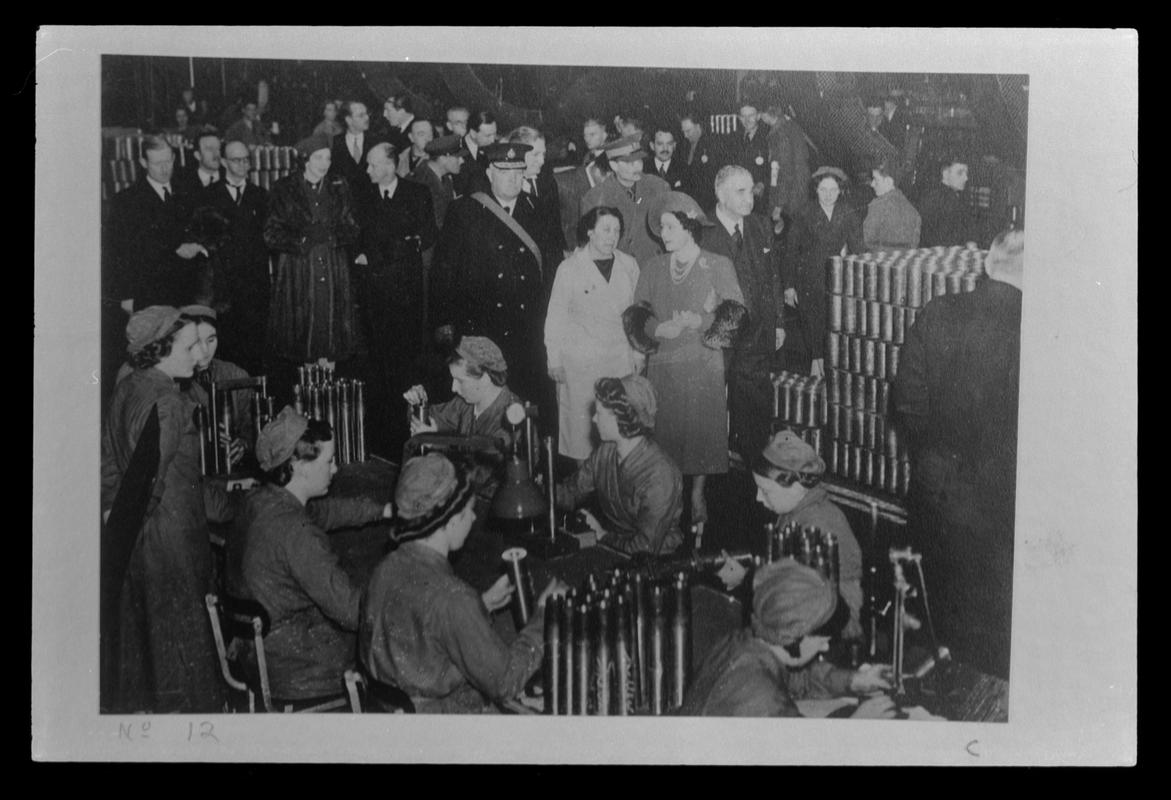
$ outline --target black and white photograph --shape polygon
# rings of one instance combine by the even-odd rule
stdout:
[[[1119,30],[607,28],[44,28],[39,42],[34,367],[33,758],[38,760],[688,764],[1130,764],[1137,758],[1137,33]]]

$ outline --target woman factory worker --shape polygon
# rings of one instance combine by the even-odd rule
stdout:
[[[757,501],[779,516],[774,524],[778,530],[790,523],[817,528],[836,537],[839,549],[839,591],[849,610],[849,619],[841,635],[843,639],[855,639],[863,636],[860,618],[863,596],[861,581],[863,572],[861,549],[844,514],[830,499],[827,491],[820,483],[826,468],[825,462],[812,447],[790,431],[780,431],[773,436],[753,465],[753,477],[757,487]],[[727,588],[732,589],[741,584],[745,576],[745,569],[732,559],[726,559],[719,575]]]
[[[509,405],[522,401],[507,387],[508,367],[500,348],[489,338],[477,336],[464,336],[447,362],[452,379],[452,391],[457,395],[452,400],[428,407],[432,422],[428,423],[412,417],[411,435],[429,432],[448,433],[466,436],[485,436],[496,440],[504,451],[512,444],[511,428],[504,415]],[[409,404],[414,405],[427,402],[427,393],[423,386],[415,385],[402,395]]]
[[[657,555],[673,553],[681,543],[679,524],[682,511],[682,474],[670,457],[650,436],[654,428],[657,404],[653,388],[646,378],[633,375],[621,379],[609,377],[600,378],[595,385],[595,423],[602,442],[579,467],[576,473],[557,486],[557,506],[570,510],[594,494],[603,517],[600,524],[607,532],[599,543],[625,553],[645,552]]]
[[[822,574],[789,558],[763,566],[754,577],[752,625],[726,636],[714,645],[695,674],[679,714],[686,716],[802,717],[795,701],[802,699],[824,699],[851,693],[862,695],[891,689],[885,664],[854,671],[842,669],[815,658],[829,648],[829,637],[811,635],[832,617],[839,599],[831,584]],[[892,699],[883,693],[862,701],[851,716],[858,718],[891,718],[896,714]]]
[[[588,457],[593,449],[591,421],[595,382],[606,375],[625,375],[637,372],[643,358],[629,346],[622,324],[622,312],[631,305],[639,276],[639,266],[632,257],[615,249],[622,232],[623,219],[616,208],[598,206],[587,211],[578,224],[577,233],[579,248],[559,266],[553,284],[544,331],[549,376],[556,382],[559,413],[559,453],[580,462]]]
[[[538,599],[535,613],[511,644],[506,644],[493,627],[489,612],[507,606],[513,589],[506,575],[482,596],[455,575],[447,556],[463,548],[475,518],[473,485],[465,472],[439,453],[433,452],[407,461],[396,487],[394,537],[400,546],[377,565],[362,600],[359,654],[362,666],[373,679],[397,687],[410,697],[417,713],[477,713],[487,710],[487,702],[513,699],[542,665],[544,608],[547,597],[566,591],[561,581],[551,580]]]
[[[269,614],[270,626],[264,642],[271,691],[276,704],[311,705],[312,701],[344,692],[344,671],[355,664],[360,587],[354,585],[338,563],[327,536],[329,529],[361,525],[391,516],[391,506],[363,498],[325,498],[337,469],[332,431],[327,422],[307,419],[286,406],[262,431],[256,446],[257,460],[266,477],[265,484],[247,497],[241,519],[242,535],[231,537],[228,550],[227,583],[230,594],[259,602]]]
[[[136,531],[122,532],[133,539],[115,587],[118,604],[103,608],[103,647],[117,648],[103,652],[103,710],[200,713],[220,711],[223,698],[213,642],[204,607],[204,595],[211,587],[212,558],[207,527],[207,517],[226,521],[229,505],[214,483],[202,480],[193,400],[179,390],[178,381],[191,378],[196,364],[204,355],[194,321],[184,318],[177,308],[152,305],[132,315],[126,329],[131,372],[114,387],[102,434],[101,459],[101,498],[104,523],[121,491],[124,477],[152,415],[157,411],[157,471],[147,490],[150,496]],[[114,558],[113,531],[104,530],[105,557]]]

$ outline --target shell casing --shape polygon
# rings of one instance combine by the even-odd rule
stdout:
[[[887,369],[888,379],[892,380],[897,376],[899,360],[899,356],[902,349],[900,345],[892,345],[888,348],[887,363]]]
[[[881,334],[882,328],[881,320],[882,314],[882,304],[877,301],[868,301],[867,306],[867,312],[866,335],[872,338],[879,338]]]
[[[832,256],[829,261],[829,292],[839,295],[843,293],[845,265],[842,256]]]
[[[862,372],[862,339],[859,337],[850,337],[849,348],[848,369],[850,373],[858,374]]]
[[[852,335],[858,332],[858,301],[851,297],[842,297],[842,319],[840,331]]]
[[[862,474],[862,464],[865,453],[864,449],[859,445],[851,445],[851,455],[850,472],[849,477],[856,482],[861,482]]]
[[[877,378],[884,380],[888,378],[887,371],[888,363],[887,356],[890,346],[888,342],[882,341],[876,343],[875,350],[875,366],[874,373]]]
[[[960,270],[956,270],[947,274],[946,279],[947,289],[947,293],[952,294],[960,294],[963,290],[963,278],[965,273]]]
[[[897,306],[904,306],[908,303],[907,290],[907,263],[900,261],[894,264],[891,268],[890,281],[890,298],[889,302]]]
[[[875,348],[876,342],[872,339],[862,340],[862,373],[867,376],[871,376],[875,375]]]
[[[898,480],[898,458],[892,455],[886,455],[883,460],[884,464],[884,477],[883,488],[891,494],[897,493]]]
[[[865,376],[861,375],[856,375],[853,382],[852,389],[851,407],[853,410],[860,411],[865,409]]]
[[[863,296],[868,301],[876,301],[878,298],[878,268],[877,263],[871,260],[867,260],[863,262]]]
[[[892,287],[892,265],[888,262],[884,261],[879,263],[877,267],[878,271],[878,285],[877,300],[882,303],[890,303],[893,294]]]
[[[917,261],[913,261],[908,265],[907,274],[907,300],[906,305],[915,308],[921,307],[925,303],[924,294],[924,277],[921,263]]]
[[[905,334],[908,326],[906,309],[897,306],[892,308],[892,335],[890,341],[894,343],[902,344],[905,340]]]
[[[832,332],[836,332],[842,330],[842,309],[844,298],[839,294],[834,293],[829,296],[829,310],[828,329]]]
[[[854,297],[857,293],[854,278],[855,277],[854,266],[857,259],[853,256],[847,256],[843,266],[842,281],[842,294],[848,297]]]
[[[879,315],[878,338],[885,342],[889,342],[893,340],[894,318],[894,307],[888,304],[880,304],[879,311]]]
[[[840,334],[831,330],[827,335],[826,357],[830,367],[837,368],[840,364]]]

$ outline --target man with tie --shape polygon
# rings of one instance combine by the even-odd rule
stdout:
[[[270,298],[269,255],[262,235],[268,206],[268,193],[264,188],[248,181],[252,162],[247,146],[239,140],[228,140],[224,146],[225,179],[203,189],[200,202],[217,210],[228,220],[228,236],[218,252],[214,294],[220,313],[219,326],[223,333],[224,352],[251,374],[265,373],[263,338],[260,332],[266,331]]]
[[[416,182],[398,179],[392,145],[384,142],[373,146],[367,156],[367,174],[375,199],[362,205],[359,220],[361,231],[354,271],[360,290],[360,302],[368,345],[370,380],[368,404],[381,412],[368,418],[372,449],[390,456],[402,448],[406,431],[400,423],[405,409],[401,387],[413,385],[420,377],[413,371],[423,346],[424,271],[422,253],[435,245],[437,233],[430,191]]]
[[[114,343],[108,350],[103,346],[102,377],[104,385],[112,387],[117,369],[125,357],[124,349],[119,347],[129,314],[151,305],[182,306],[193,300],[198,287],[199,271],[193,259],[208,252],[189,235],[195,199],[179,185],[173,185],[174,151],[163,136],[149,135],[142,140],[140,163],[145,172],[136,183],[114,196],[109,221],[103,232],[105,238],[102,249],[103,319],[103,343]]]
[[[384,104],[383,113],[383,126],[377,137],[381,141],[387,141],[393,145],[396,153],[403,153],[407,151],[411,143],[409,135],[412,123],[416,118],[413,112],[413,102],[410,97],[404,94],[389,96]]]
[[[349,101],[343,105],[342,113],[345,130],[344,135],[333,137],[329,177],[340,176],[346,179],[355,202],[361,202],[361,197],[366,194],[363,190],[367,182],[365,172],[367,154],[378,139],[369,133],[370,118],[365,104],[357,101]]]
[[[685,172],[682,190],[694,198],[704,211],[709,213],[714,209],[716,202],[713,186],[715,175],[721,164],[713,138],[705,135],[701,117],[693,112],[687,112],[681,118],[681,131],[686,144],[682,162]]]
[[[397,173],[399,177],[406,177],[412,173],[420,162],[428,159],[425,150],[426,145],[434,139],[434,127],[429,120],[414,118],[410,124],[408,131],[408,139],[411,145],[398,155]]]
[[[656,174],[668,183],[672,190],[683,191],[684,165],[678,160],[673,158],[676,148],[676,141],[674,133],[666,124],[660,124],[655,128],[652,147],[654,156],[645,160],[644,171]]]
[[[487,158],[481,150],[496,142],[498,128],[496,118],[490,111],[482,110],[474,113],[469,120],[467,133],[464,137],[464,145],[470,154],[465,161],[464,168],[454,180],[455,190],[459,195],[470,195],[473,191],[486,189],[483,181],[487,165]]]
[[[730,446],[748,462],[763,448],[769,436],[773,407],[773,394],[770,376],[771,360],[784,335],[780,328],[779,253],[772,247],[772,231],[763,216],[752,214],[754,178],[749,171],[737,165],[728,165],[721,169],[714,180],[717,203],[715,214],[717,224],[703,229],[701,246],[703,250],[726,256],[733,262],[749,315],[749,325],[742,329],[732,348],[726,351],[726,368],[730,422]]]
[[[175,176],[176,181],[183,184],[185,189],[194,194],[222,179],[221,139],[214,128],[205,128],[196,136],[194,154],[195,164],[186,171]]]
[[[736,143],[731,150],[733,157],[730,162],[743,166],[753,177],[753,195],[756,199],[754,210],[758,213],[765,213],[768,199],[765,192],[770,176],[768,140],[770,131],[769,126],[761,122],[758,109],[752,102],[745,102],[740,109],[739,116],[742,131],[733,135]]]
[[[531,149],[525,154],[526,166],[520,199],[531,207],[536,227],[533,235],[543,255],[547,258],[549,267],[554,270],[564,256],[566,249],[566,241],[561,225],[561,211],[556,183],[551,170],[545,168],[547,147],[544,134],[531,126],[520,126],[505,137],[508,142],[528,144]],[[551,280],[546,287],[551,289]]]
[[[531,149],[527,144],[506,142],[485,146],[487,188],[451,202],[437,247],[432,272],[432,311],[429,323],[434,327],[449,327],[448,338],[474,334],[489,337],[501,347],[509,368],[509,385],[525,398],[538,398],[546,378],[543,347],[543,269],[555,270],[559,254],[542,254],[534,238],[535,224],[531,205],[521,200],[526,168],[525,154]]]
[[[107,285],[113,299],[118,300],[127,312],[150,305],[185,305],[192,297],[197,270],[192,268],[192,259],[208,253],[203,246],[191,240],[189,229],[196,199],[179,184],[171,185],[174,174],[174,151],[163,137],[148,135],[143,139],[140,163],[146,172],[137,183],[115,196],[110,218],[110,266]]]
[[[622,234],[617,249],[634,257],[641,265],[648,259],[662,252],[659,242],[653,237],[647,226],[647,210],[653,198],[670,190],[668,183],[658,176],[643,173],[645,152],[638,138],[625,137],[606,144],[605,151],[613,172],[600,184],[589,190],[582,198],[579,217],[595,206],[607,206],[620,209],[624,222]]]

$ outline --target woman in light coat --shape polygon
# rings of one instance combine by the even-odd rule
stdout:
[[[557,385],[559,412],[559,454],[580,461],[588,457],[593,449],[591,420],[595,380],[606,376],[626,376],[641,369],[641,358],[630,346],[623,329],[622,312],[632,303],[639,276],[639,268],[634,258],[615,249],[622,233],[623,221],[621,213],[615,208],[600,206],[589,210],[580,220],[577,229],[579,248],[559,266],[553,284],[545,327],[548,373]]]

